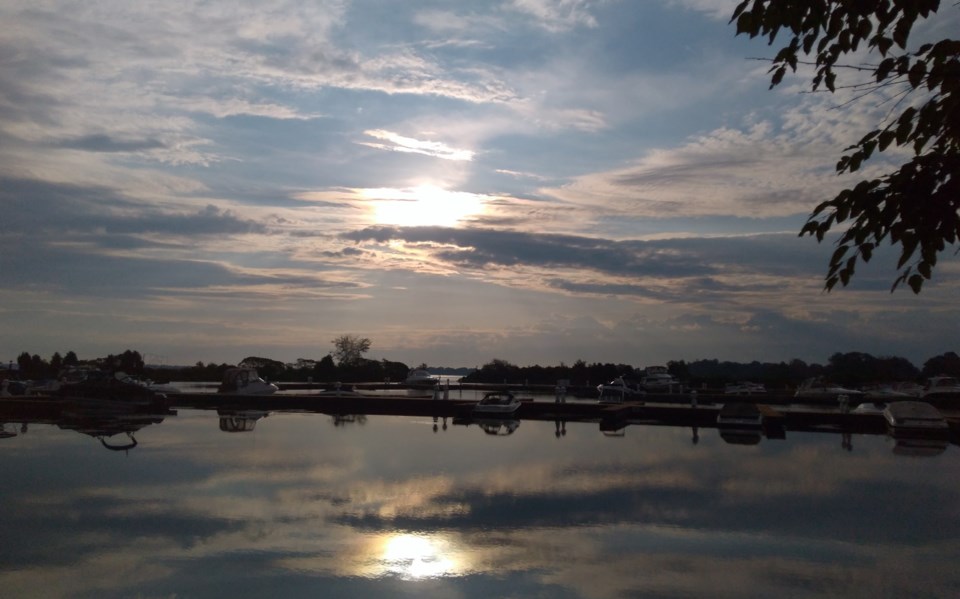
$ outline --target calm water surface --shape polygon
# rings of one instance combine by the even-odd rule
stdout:
[[[960,597],[960,455],[955,445],[932,457],[898,456],[886,437],[854,436],[848,450],[839,434],[787,434],[786,440],[766,440],[751,446],[728,444],[713,430],[630,426],[621,437],[602,434],[597,424],[524,421],[509,435],[491,435],[477,426],[412,417],[360,417],[343,422],[326,415],[273,413],[256,421],[220,420],[214,411],[183,410],[135,432],[136,448],[111,452],[91,435],[50,425],[5,425],[18,436],[0,439],[0,597],[363,597],[367,596],[494,597]],[[109,442],[119,446],[130,439],[116,434]]]

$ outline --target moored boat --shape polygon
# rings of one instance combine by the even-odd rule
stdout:
[[[418,388],[434,388],[440,381],[439,377],[435,376],[425,369],[420,368],[409,371],[404,383],[407,387]]]
[[[727,384],[724,389],[724,393],[730,395],[742,395],[763,394],[767,393],[766,387],[761,383],[757,383],[746,381],[742,381],[740,382]]]
[[[949,433],[949,426],[939,411],[933,406],[925,402],[915,401],[897,401],[887,405],[883,412],[889,430],[892,435],[945,434]]]
[[[616,402],[643,397],[646,393],[637,382],[620,377],[618,377],[609,383],[598,385],[597,388],[600,401],[614,401]]]
[[[836,399],[843,395],[850,399],[861,398],[864,394],[862,391],[841,386],[826,380],[821,377],[816,377],[805,380],[798,388],[795,393],[795,398],[808,399],[821,399],[823,400]]]
[[[921,397],[927,399],[954,398],[960,399],[960,379],[950,376],[938,376],[936,377],[931,377],[923,388],[921,393]]]
[[[259,376],[256,369],[248,366],[239,366],[241,367],[229,368],[224,374],[223,380],[218,389],[218,393],[241,395],[267,395],[275,393],[278,389],[277,385],[267,382]]]
[[[670,393],[681,390],[681,384],[674,376],[669,373],[666,367],[660,366],[653,366],[645,368],[644,375],[640,382],[640,387],[645,391],[651,393]]]
[[[521,405],[520,400],[515,397],[512,392],[506,391],[495,391],[486,393],[482,399],[474,406],[473,411],[476,414],[506,416],[514,414]]]

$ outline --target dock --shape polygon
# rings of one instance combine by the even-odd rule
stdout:
[[[516,413],[508,418],[515,420],[597,423],[603,432],[624,430],[628,427],[651,426],[718,428],[717,415],[725,402],[748,402],[754,404],[762,416],[761,434],[770,439],[782,439],[790,432],[884,435],[889,434],[884,416],[877,413],[857,413],[840,409],[836,404],[790,404],[785,398],[712,395],[683,396],[679,394],[647,395],[643,401],[626,401],[618,403],[602,403],[595,400],[524,399]],[[415,396],[353,393],[333,394],[279,393],[264,396],[209,393],[170,394],[162,399],[162,413],[173,415],[177,409],[207,410],[236,414],[244,411],[314,413],[341,417],[368,415],[453,418],[470,422],[476,399],[464,399],[451,392],[447,398],[427,394]],[[90,399],[52,396],[25,398],[3,398],[0,402],[0,422],[41,422],[54,423],[69,406]],[[960,409],[940,406],[941,411],[948,425],[949,441],[960,446]]]

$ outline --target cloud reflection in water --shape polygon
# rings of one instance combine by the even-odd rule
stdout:
[[[216,415],[182,410],[178,416],[138,432],[139,448],[119,457],[75,432],[39,427],[5,442],[0,491],[6,499],[0,522],[8,541],[0,550],[0,584],[10,596],[167,595],[211,596],[303,593],[320,585],[331,596],[428,593],[432,595],[555,596],[602,598],[636,595],[803,596],[941,595],[960,586],[960,576],[951,565],[960,557],[956,447],[930,459],[896,456],[885,438],[855,437],[853,452],[844,451],[835,435],[795,435],[749,447],[729,445],[707,431],[693,447],[687,429],[629,426],[623,438],[607,439],[590,423],[566,423],[567,436],[556,439],[554,423],[527,422],[512,436],[494,437],[456,426],[436,435],[425,421],[371,416],[363,426],[331,427],[321,415],[272,414],[252,431],[236,434],[220,433]]]

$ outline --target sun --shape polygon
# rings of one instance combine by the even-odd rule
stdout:
[[[404,226],[455,226],[458,222],[478,214],[484,209],[483,196],[474,193],[449,191],[433,185],[424,185],[416,187],[399,189],[395,188],[364,189],[361,194],[373,205],[373,217],[377,224]]]
[[[454,560],[449,554],[449,548],[446,543],[439,539],[411,534],[396,534],[385,541],[380,560],[385,573],[394,574],[406,579],[421,579],[436,578],[452,574],[458,569]]]

